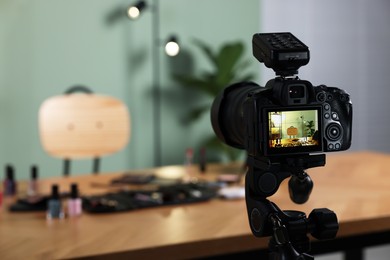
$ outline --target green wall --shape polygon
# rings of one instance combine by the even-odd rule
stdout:
[[[14,164],[18,180],[28,178],[30,165],[38,164],[41,176],[51,176],[60,175],[62,168],[62,161],[51,157],[42,150],[39,140],[37,120],[39,107],[42,101],[51,96],[61,94],[68,88],[76,84],[86,85],[95,92],[114,96],[121,99],[128,105],[132,118],[132,138],[126,149],[114,155],[102,158],[102,171],[116,171],[154,166],[152,67],[152,43],[151,38],[152,22],[152,11],[147,11],[136,21],[131,21],[125,17],[117,14],[133,1],[78,0],[57,1],[51,0],[0,0],[0,168],[9,163]],[[252,60],[251,68],[254,73],[258,70],[258,63],[251,56],[251,36],[259,29],[259,2],[254,0],[240,2],[233,0],[192,1],[188,0],[160,0],[160,39],[164,39],[174,32],[179,38],[182,49],[181,56],[170,58],[164,55],[162,47],[159,54],[161,73],[160,81],[162,106],[161,110],[162,164],[181,164],[184,160],[184,152],[187,147],[194,147],[196,151],[202,139],[212,133],[208,114],[194,124],[184,124],[183,120],[190,108],[201,102],[212,103],[210,99],[180,86],[169,76],[176,71],[197,73],[211,67],[193,43],[194,38],[201,39],[216,48],[229,41],[241,40],[247,44],[245,58]],[[91,160],[73,162],[73,174],[88,173],[91,169]]]

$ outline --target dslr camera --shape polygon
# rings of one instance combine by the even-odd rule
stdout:
[[[264,88],[252,82],[240,82],[227,87],[214,100],[211,111],[211,119],[213,128],[217,136],[224,142],[233,147],[246,150],[249,156],[257,157],[262,156],[266,157],[296,155],[317,152],[329,152],[347,150],[351,144],[352,116],[352,104],[349,95],[342,89],[322,85],[314,86],[308,81],[297,78],[298,68],[308,63],[310,58],[309,48],[293,35],[287,33],[258,33],[252,36],[253,56],[259,61],[275,71],[276,77],[268,81]]]
[[[263,88],[252,82],[240,82],[226,87],[214,100],[211,110],[211,119],[213,128],[217,136],[226,144],[239,149],[245,149],[247,153],[245,184],[245,194],[249,224],[252,232],[256,237],[271,236],[269,245],[270,259],[315,259],[306,253],[310,250],[310,240],[307,235],[309,233],[317,239],[331,239],[335,237],[339,228],[336,213],[326,208],[314,209],[307,218],[304,212],[282,210],[267,198],[275,193],[284,179],[291,177],[288,184],[290,198],[296,203],[301,204],[307,202],[314,184],[305,169],[325,165],[325,156],[322,152],[345,151],[351,146],[352,118],[352,105],[349,94],[339,88],[322,85],[314,86],[308,81],[297,78],[298,69],[309,62],[310,56],[308,47],[293,35],[285,31],[285,33],[256,33],[252,38],[253,54],[259,61],[275,71],[276,78],[269,80]]]

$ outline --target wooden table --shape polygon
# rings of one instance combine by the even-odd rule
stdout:
[[[57,259],[72,258],[117,259],[172,259],[195,258],[238,253],[267,248],[268,238],[254,238],[249,228],[244,198],[230,201],[216,199],[206,202],[177,206],[168,206],[111,214],[83,214],[80,218],[46,221],[44,212],[24,213],[11,213],[3,206],[0,215],[0,259]],[[310,213],[312,209],[326,207],[336,212],[340,226],[337,239],[349,238],[390,231],[390,155],[364,151],[362,152],[347,152],[327,154],[327,166],[310,169],[309,173],[314,182],[314,188],[309,201],[303,205],[296,205],[290,201],[286,181],[282,183],[278,191],[270,200],[274,202],[282,209],[293,209]],[[62,190],[68,189],[71,182],[78,181],[82,193],[101,193],[106,191],[105,183],[121,173],[104,174],[42,180],[41,187],[43,192],[49,192],[51,183],[59,183]],[[209,165],[206,178],[214,178],[215,174],[239,171],[240,164],[231,165]],[[176,177],[182,175],[186,170],[180,166],[168,166],[152,170],[161,175]]]

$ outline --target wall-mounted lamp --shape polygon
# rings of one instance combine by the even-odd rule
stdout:
[[[127,10],[127,16],[131,19],[135,20],[136,19],[139,17],[142,11],[142,10],[146,8],[146,4],[145,1],[139,1],[133,5],[130,5]]]
[[[177,38],[175,36],[171,36],[168,40],[165,45],[165,50],[166,54],[173,57],[174,56],[178,55],[179,51],[180,51],[180,47],[178,43]]]
[[[141,0],[132,5],[129,6],[127,10],[127,16],[132,20],[136,20],[144,9],[149,8],[152,12],[152,31],[151,29],[153,45],[152,46],[152,67],[153,89],[154,98],[153,102],[154,140],[154,154],[155,166],[161,166],[161,105],[160,80],[160,48],[164,43],[165,53],[170,56],[174,56],[178,55],[180,48],[176,36],[170,36],[167,41],[163,42],[160,39],[160,24],[159,1],[155,0],[153,5],[147,5],[146,2]]]

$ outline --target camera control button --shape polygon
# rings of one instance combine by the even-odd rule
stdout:
[[[340,95],[340,101],[345,102],[349,102],[349,95],[345,94],[341,94],[343,95]]]
[[[317,101],[323,103],[321,102],[325,102],[326,98],[326,96],[325,92],[322,91],[318,93],[316,97],[317,97]]]
[[[331,150],[333,150],[334,146],[332,143],[328,145],[328,149]]]
[[[325,110],[329,110],[330,109],[330,105],[329,104],[325,104],[324,107]]]
[[[336,143],[335,145],[335,149],[339,150],[341,147],[340,143]]]
[[[325,119],[329,119],[330,118],[330,114],[329,113],[325,113],[324,116]]]
[[[338,114],[335,112],[333,112],[332,115],[332,119],[335,120],[339,120]]]

